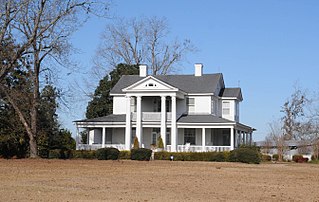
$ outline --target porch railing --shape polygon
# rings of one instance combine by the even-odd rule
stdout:
[[[231,147],[229,146],[204,146],[204,147],[200,145],[189,145],[191,146],[185,145],[178,145],[177,148],[177,152],[207,152],[211,151],[218,152],[226,151],[230,151]],[[166,145],[167,151],[171,151],[171,145]]]
[[[91,144],[93,145],[85,144],[78,144],[77,147],[78,150],[96,150],[102,148],[102,144]],[[125,145],[123,144],[105,144],[105,147],[110,147],[117,148],[119,150],[125,150]]]
[[[142,112],[142,121],[161,121],[161,112]],[[171,112],[167,112],[166,116],[166,120],[169,121],[171,120]],[[136,112],[132,113],[132,120],[135,121],[137,116]]]

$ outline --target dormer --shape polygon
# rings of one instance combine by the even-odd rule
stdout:
[[[242,95],[241,90],[240,88],[225,88],[221,90],[220,95],[222,102],[222,112],[221,110],[222,118],[224,118],[233,121],[239,122],[239,104],[243,99]]]

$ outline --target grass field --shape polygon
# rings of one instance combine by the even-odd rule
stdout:
[[[235,163],[156,161],[147,162],[129,161],[67,160],[47,160],[43,159],[35,160],[26,159],[20,160],[8,160],[0,159],[0,201],[130,201],[319,201],[319,164],[298,164],[294,163],[284,164],[265,164],[255,165]]]

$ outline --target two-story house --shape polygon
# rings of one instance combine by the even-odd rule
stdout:
[[[77,136],[77,149],[95,149],[105,147],[113,147],[123,150],[127,150],[131,149],[134,137],[138,138],[141,147],[150,148],[151,144],[156,144],[158,137],[162,136],[165,151],[227,151],[232,150],[242,144],[251,144],[252,140],[252,133],[255,129],[239,122],[239,109],[240,103],[243,99],[240,88],[226,88],[224,82],[222,73],[210,74],[203,74],[203,64],[195,64],[195,75],[147,75],[147,65],[140,65],[140,71],[139,75],[124,75],[113,88],[110,93],[113,98],[113,114],[103,117],[75,121],[78,133]],[[79,131],[84,129],[88,130],[87,142],[84,144],[79,141]]]

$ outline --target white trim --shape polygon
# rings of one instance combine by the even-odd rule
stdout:
[[[157,90],[160,91],[179,91],[179,89],[168,84],[152,76],[147,76],[147,77],[127,87],[122,89],[123,92],[132,92],[137,91],[132,89],[140,84],[141,84],[148,80],[152,79],[157,82],[165,86],[165,87],[170,88],[166,90],[160,89],[162,90]],[[138,90],[139,91],[150,91],[150,90],[146,89],[144,90]],[[157,91],[156,89],[151,89],[152,92],[153,91]]]
[[[208,96],[206,95],[212,96],[216,94],[213,93],[187,93],[188,96]]]

